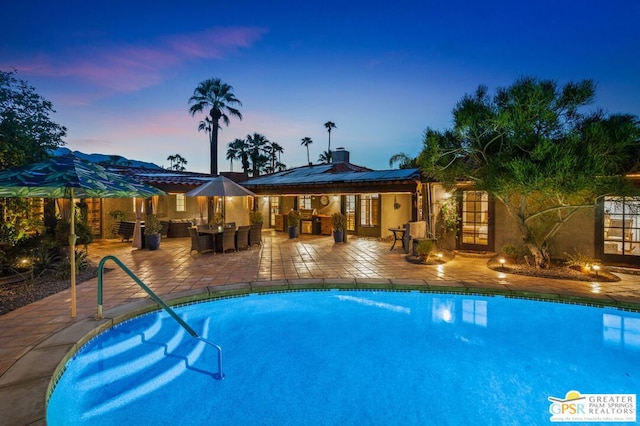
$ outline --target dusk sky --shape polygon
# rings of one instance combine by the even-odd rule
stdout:
[[[169,167],[168,155],[179,154],[188,160],[188,171],[209,172],[209,148],[206,134],[196,131],[202,116],[190,117],[188,100],[200,81],[216,77],[233,86],[236,97],[242,101],[243,121],[234,119],[219,132],[219,170],[228,171],[230,166],[225,157],[228,142],[257,131],[285,148],[281,161],[290,167],[306,164],[306,151],[300,139],[311,137],[310,158],[316,163],[321,152],[327,149],[328,135],[323,125],[329,119],[338,126],[331,133],[331,148],[343,147],[351,152],[352,163],[376,169],[389,168],[389,157],[401,151],[414,156],[420,151],[425,128],[443,129],[451,126],[451,111],[464,94],[473,92],[480,83],[488,86],[491,93],[525,75],[565,82],[591,78],[598,84],[595,105],[610,113],[640,114],[640,0],[581,0],[389,1],[345,2],[337,1],[296,2],[284,1],[110,1],[106,2],[10,0],[2,6],[3,23],[0,27],[0,71],[15,70],[56,108],[52,120],[67,127],[66,147],[88,153],[116,154]],[[241,166],[234,161],[234,172]]]

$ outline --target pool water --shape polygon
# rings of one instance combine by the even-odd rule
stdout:
[[[635,394],[640,388],[640,314],[613,309],[495,297],[408,292],[330,291],[257,294],[184,306],[175,310],[202,336],[223,347],[225,380],[217,380],[217,351],[190,336],[164,312],[150,314],[122,323],[90,341],[70,360],[49,401],[47,412],[48,425],[165,424],[276,425],[483,424],[549,424],[549,396],[563,396],[572,389],[584,393]]]

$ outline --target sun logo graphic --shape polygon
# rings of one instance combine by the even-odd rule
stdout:
[[[548,399],[551,403],[549,407],[552,422],[636,422],[636,394],[582,394],[576,390],[571,390],[566,393],[564,398],[549,396]]]

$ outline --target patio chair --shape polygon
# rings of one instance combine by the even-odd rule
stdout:
[[[236,250],[243,250],[249,248],[249,237],[250,225],[244,226],[239,226],[236,235]]]
[[[249,233],[249,246],[257,245],[261,245],[261,239],[262,223],[257,223],[251,225]]]
[[[211,237],[208,235],[199,235],[196,228],[192,227],[188,229],[191,239],[191,246],[190,255],[194,250],[201,254],[204,251],[213,250],[213,245]]]
[[[201,225],[196,225],[197,231],[200,232],[202,230],[206,230],[204,229],[208,230],[209,229],[209,225],[199,224]]]
[[[236,251],[235,238],[236,231],[235,228],[229,228],[225,227],[223,231],[222,242],[222,252],[225,253],[229,250],[233,250]]]
[[[234,222],[227,222],[229,223],[225,223],[224,226],[225,228],[229,228],[236,229],[236,223]]]

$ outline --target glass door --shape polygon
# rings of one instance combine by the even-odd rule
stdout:
[[[490,227],[490,204],[488,193],[483,191],[464,190],[461,195],[460,210],[461,226],[459,234],[460,249],[482,251],[489,251],[493,250],[493,231]]]

